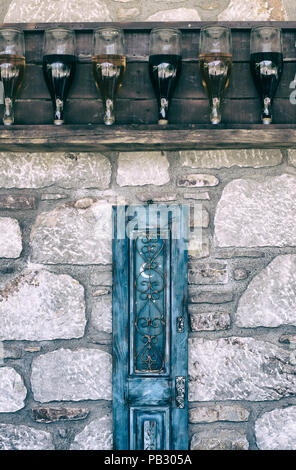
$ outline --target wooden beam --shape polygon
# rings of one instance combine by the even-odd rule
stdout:
[[[240,127],[236,126],[221,127],[199,126],[168,126],[161,128],[155,125],[135,125],[107,127],[102,125],[78,126],[66,126],[59,128],[47,124],[47,126],[16,126],[10,129],[0,130],[0,150],[20,152],[25,151],[40,151],[44,152],[59,151],[106,151],[110,150],[119,151],[133,151],[197,149],[248,148],[296,148],[296,125],[274,125],[267,126],[257,125]]]

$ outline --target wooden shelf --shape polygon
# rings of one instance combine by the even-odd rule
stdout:
[[[91,125],[85,126],[67,125],[58,128],[52,125],[43,125],[39,126],[16,126],[0,131],[0,150],[5,151],[28,151],[32,152],[39,151],[47,152],[56,151],[136,151],[196,149],[251,148],[296,148],[296,125],[289,126],[281,125],[251,125],[242,127],[236,126],[219,126],[215,127],[191,125],[187,126],[178,126],[170,125],[163,127],[156,125],[133,125],[108,127],[101,125]]]
[[[296,107],[289,100],[292,90],[290,84],[296,74],[296,51],[295,42],[296,22],[224,22],[218,23],[231,27],[233,42],[233,70],[229,87],[226,93],[222,115],[223,125],[214,127],[209,125],[209,106],[198,72],[198,49],[200,28],[208,23],[202,22],[134,23],[87,23],[21,24],[11,25],[24,29],[26,49],[26,78],[15,106],[16,125],[9,128],[0,125],[0,151],[60,151],[157,150],[195,149],[296,147]],[[94,83],[91,60],[92,30],[103,25],[119,25],[125,32],[127,55],[127,73],[116,104],[116,124],[111,127],[104,126],[102,104]],[[284,73],[274,103],[274,124],[267,126],[260,124],[260,104],[249,68],[250,50],[250,29],[259,24],[273,25],[283,28]],[[65,125],[59,128],[52,125],[52,105],[42,72],[42,47],[44,30],[54,26],[64,26],[75,30],[77,42],[77,67],[74,81],[69,94],[65,111]],[[181,29],[183,37],[182,72],[172,100],[169,119],[171,124],[162,128],[156,124],[158,117],[156,100],[148,72],[149,32],[155,26],[173,26]]]

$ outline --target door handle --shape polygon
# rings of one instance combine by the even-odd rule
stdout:
[[[185,404],[186,384],[186,380],[185,376],[176,376],[175,379],[175,398],[176,408],[182,409],[185,408]]]
[[[184,317],[182,316],[178,316],[177,319],[176,324],[177,322],[177,332],[180,333],[184,333]]]
[[[143,437],[144,445],[144,450],[156,450],[157,445],[156,441],[157,433],[157,422],[154,420],[145,420],[143,424],[143,429],[144,439]]]

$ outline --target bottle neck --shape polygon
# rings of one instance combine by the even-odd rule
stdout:
[[[4,103],[4,110],[3,123],[8,126],[13,124],[14,122],[14,117],[13,102],[11,98],[5,98]]]
[[[56,99],[56,106],[54,120],[54,124],[56,125],[60,125],[64,123],[64,104],[62,100],[58,99]]]
[[[104,123],[107,125],[111,125],[115,122],[114,109],[114,101],[108,98],[105,101],[104,105],[105,109],[104,114]]]
[[[210,118],[212,124],[220,124],[221,120],[221,99],[220,99],[216,97],[212,99],[211,107],[211,111]]]
[[[271,124],[272,120],[272,108],[271,110],[272,103],[271,99],[268,97],[266,97],[263,102],[262,120],[263,124]]]

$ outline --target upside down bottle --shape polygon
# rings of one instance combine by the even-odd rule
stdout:
[[[221,121],[221,109],[225,91],[228,87],[232,69],[232,49],[231,32],[229,28],[220,26],[210,26],[201,29],[200,42],[199,67],[202,83],[208,95],[210,107],[210,120],[212,124],[219,124]]]
[[[262,112],[261,118],[263,124],[272,124],[272,106],[275,95],[282,76],[283,68],[282,38],[280,28],[266,26],[253,28],[251,32],[251,42],[250,46],[251,52],[250,63],[251,71],[255,85],[260,97]]]
[[[14,124],[14,103],[23,82],[25,70],[25,54],[24,35],[22,31],[16,28],[0,28],[0,80],[2,81],[4,94],[4,107],[3,122],[7,126]]]
[[[150,76],[156,96],[158,104],[158,111],[159,117],[158,124],[163,125],[168,124],[168,115],[172,96],[181,73],[182,62],[181,53],[181,33],[179,30],[172,28],[156,28],[151,31],[150,38],[150,44],[149,67]]]

